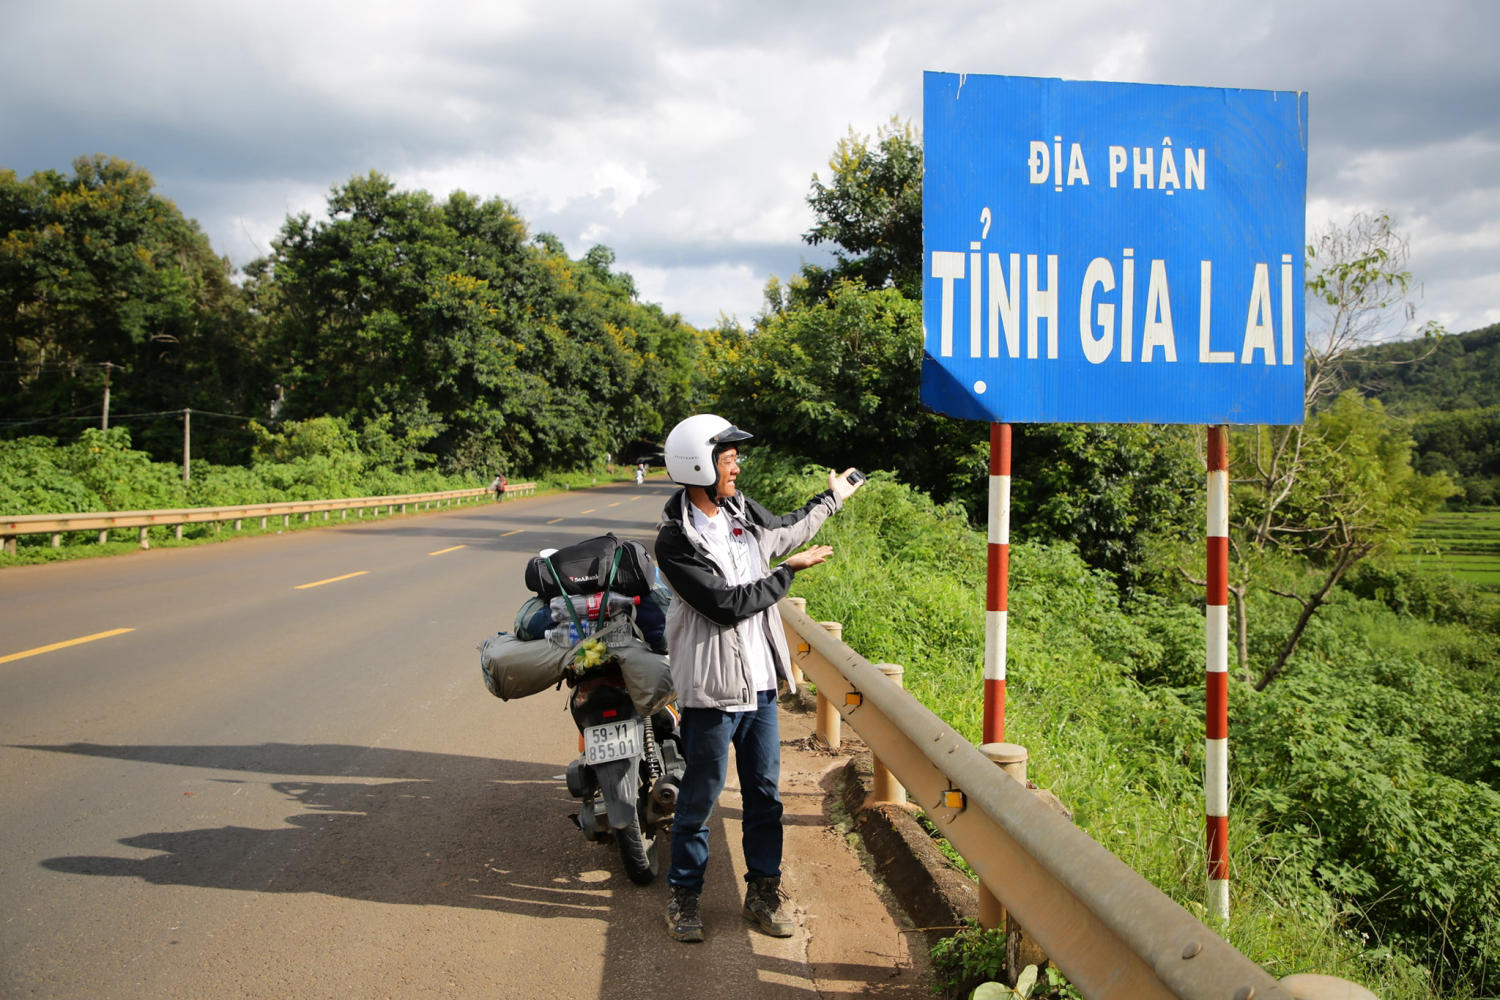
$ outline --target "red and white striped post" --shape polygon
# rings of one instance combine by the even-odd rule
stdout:
[[[990,464],[988,528],[986,634],[984,668],[983,744],[1004,742],[1008,585],[1011,452],[1012,433],[1010,424],[990,423]]]
[[[1208,427],[1207,474],[1206,675],[1206,747],[1204,784],[1206,808],[1207,886],[1207,912],[1221,921],[1229,920],[1228,843],[1228,498],[1229,485],[1226,436],[1223,426]]]

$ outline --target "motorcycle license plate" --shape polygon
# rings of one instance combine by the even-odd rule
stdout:
[[[641,755],[643,748],[643,726],[639,717],[584,728],[584,754],[587,764],[596,764]]]

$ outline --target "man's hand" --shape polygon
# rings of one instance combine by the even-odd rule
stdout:
[[[842,473],[836,473],[830,470],[829,477],[829,488],[841,503],[846,500],[863,485],[863,478],[857,483],[851,483],[848,478],[850,473],[855,472],[854,468],[850,467]]]
[[[784,561],[784,565],[791,567],[795,572],[826,561],[833,554],[833,548],[828,545],[816,545],[791,555]]]

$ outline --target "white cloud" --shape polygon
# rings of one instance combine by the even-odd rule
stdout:
[[[1427,286],[1427,304],[1464,330],[1494,319],[1497,198],[1493,167],[1500,149],[1500,73],[1489,49],[1500,32],[1500,5],[1430,0],[1419,18],[1393,0],[1369,0],[1356,16],[1335,0],[1170,0],[1083,0],[1047,7],[1011,0],[962,0],[927,8],[883,0],[715,6],[671,0],[555,5],[268,0],[254,5],[201,4],[192,0],[14,0],[0,44],[0,143],[5,165],[25,175],[97,151],[130,158],[154,173],[163,192],[202,223],[220,252],[241,263],[263,251],[289,211],[321,212],[329,188],[373,169],[442,198],[455,188],[514,202],[534,231],[553,231],[576,253],[607,242],[647,295],[696,323],[712,324],[722,308],[748,321],[771,270],[785,277],[818,252],[800,241],[812,222],[805,200],[809,184],[849,128],[869,135],[894,115],[920,123],[923,69],[1309,91],[1312,111],[1308,227],[1363,211],[1390,211],[1411,235],[1414,273]]]
[[[620,265],[630,272],[635,280],[639,296],[643,301],[660,303],[668,312],[680,312],[685,318],[696,317],[695,325],[714,326],[722,316],[747,327],[762,310],[766,276],[757,274],[747,265],[720,264],[705,266],[687,265],[669,270],[663,268],[620,261]]]

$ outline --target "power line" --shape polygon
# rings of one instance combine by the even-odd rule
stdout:
[[[118,420],[159,417],[176,417],[181,416],[190,409],[193,416],[207,416],[246,421],[261,419],[255,417],[189,408],[163,411],[146,411],[133,413],[111,414],[111,420]],[[0,418],[0,425],[14,427],[62,421],[78,420],[97,421],[97,415],[74,410],[73,413],[34,418]]]
[[[92,362],[51,362],[43,361],[33,362],[11,361],[0,361],[0,372],[34,372],[38,373],[49,370],[63,370],[77,373],[87,369],[111,367],[128,373],[128,369],[117,364]]]

